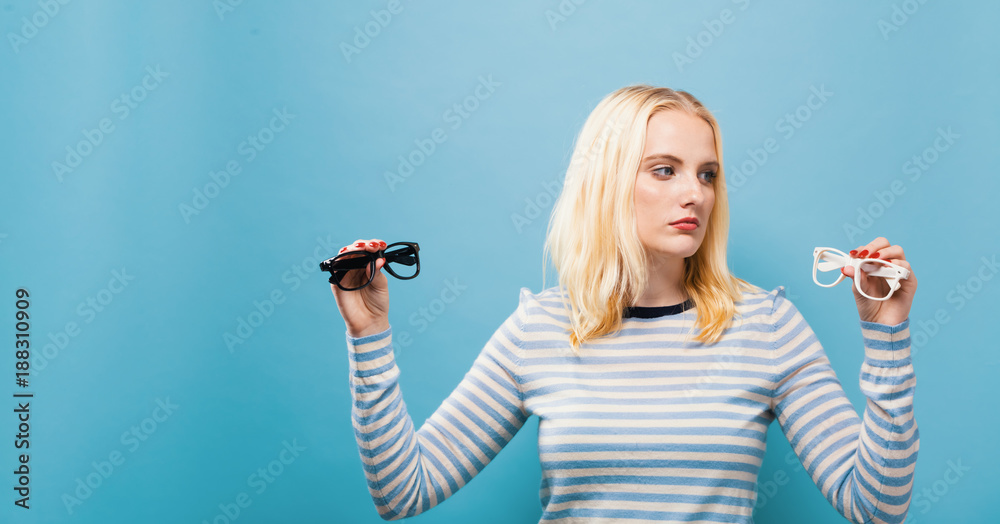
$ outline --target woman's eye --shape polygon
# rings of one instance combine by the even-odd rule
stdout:
[[[672,166],[663,166],[652,170],[654,173],[663,172],[658,174],[662,175],[660,176],[674,175]],[[703,179],[708,182],[712,182],[717,176],[717,172],[713,171],[707,171],[700,174],[703,175],[708,175]]]

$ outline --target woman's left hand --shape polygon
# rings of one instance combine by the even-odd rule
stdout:
[[[908,278],[899,280],[900,285],[888,300],[878,301],[869,299],[860,294],[852,281],[852,287],[861,320],[889,325],[896,325],[908,318],[917,285],[917,280],[912,268],[906,260],[902,247],[890,244],[886,238],[878,237],[866,245],[859,247],[850,253],[854,258],[880,258],[910,270]],[[869,277],[862,270],[859,276],[861,286],[869,295],[877,296],[880,291],[883,297],[890,290],[885,278]],[[843,274],[853,280],[856,276],[853,266],[845,266],[842,270]]]

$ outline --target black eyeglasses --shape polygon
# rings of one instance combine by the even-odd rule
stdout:
[[[411,279],[417,276],[420,270],[418,253],[420,248],[416,242],[397,242],[375,252],[371,252],[366,250],[345,252],[320,263],[320,269],[331,273],[330,282],[346,292],[361,289],[370,284],[376,271],[376,263],[379,258],[385,258],[383,269],[396,278],[403,280]]]

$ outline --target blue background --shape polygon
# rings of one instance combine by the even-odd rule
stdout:
[[[988,522],[998,466],[993,391],[1000,360],[988,331],[998,310],[997,254],[996,161],[1000,43],[996,2],[652,2],[408,2],[382,26],[388,2],[246,2],[226,10],[210,1],[42,3],[0,2],[0,159],[0,248],[2,356],[0,486],[14,486],[14,393],[31,391],[31,511],[16,508],[11,488],[3,488],[1,522],[220,522],[242,492],[250,502],[235,522],[380,522],[368,493],[351,425],[344,324],[317,261],[359,238],[420,242],[422,270],[414,281],[390,280],[393,333],[409,333],[412,343],[396,351],[406,403],[418,426],[456,386],[492,333],[516,307],[519,287],[542,290],[542,245],[552,199],[545,187],[561,184],[577,132],[600,98],[626,84],[647,83],[691,91],[712,110],[721,124],[732,214],[729,263],[735,274],[769,290],[782,284],[816,332],[857,410],[865,405],[857,383],[864,349],[849,285],[824,290],[811,282],[811,252],[816,245],[850,250],[882,235],[903,247],[920,284],[911,315],[921,445],[909,522]],[[536,419],[532,418],[492,464],[460,492],[415,522],[535,522],[540,517]],[[760,486],[756,522],[843,522],[798,464],[777,424],[772,425]],[[14,386],[14,291],[21,286],[31,291],[32,375],[28,389]],[[390,183],[386,176],[440,127],[445,137],[408,177]],[[209,187],[230,162],[241,170],[217,191]],[[86,153],[69,173],[52,165],[67,162],[67,147]],[[481,76],[498,84],[484,97],[474,98]],[[439,300],[449,286],[462,289],[455,302]],[[832,93],[810,107],[812,87]],[[267,141],[250,159],[248,137]],[[778,148],[764,159],[758,150],[771,138]],[[234,342],[241,320],[258,324]],[[455,118],[455,103],[475,108]],[[299,446],[298,455],[280,454],[287,444]],[[95,135],[104,118],[113,131]],[[800,124],[789,135],[788,113]],[[274,111],[295,115],[274,123]],[[96,489],[79,489],[89,476]]]

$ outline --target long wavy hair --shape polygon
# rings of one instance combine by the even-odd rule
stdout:
[[[585,342],[620,330],[625,307],[634,305],[647,287],[647,253],[638,236],[634,198],[635,182],[645,144],[648,119],[659,111],[683,111],[707,121],[713,131],[717,158],[721,164],[723,157],[721,134],[716,119],[703,104],[687,92],[642,84],[624,87],[605,96],[591,112],[578,135],[562,189],[552,209],[543,254],[543,290],[546,259],[550,251],[567,308],[571,326],[569,339],[574,353]],[[695,339],[705,344],[716,342],[733,321],[743,290],[763,291],[729,272],[726,256],[729,216],[724,169],[721,165],[714,180],[715,201],[702,243],[695,254],[684,259],[683,287],[697,308],[696,326],[702,329]]]

